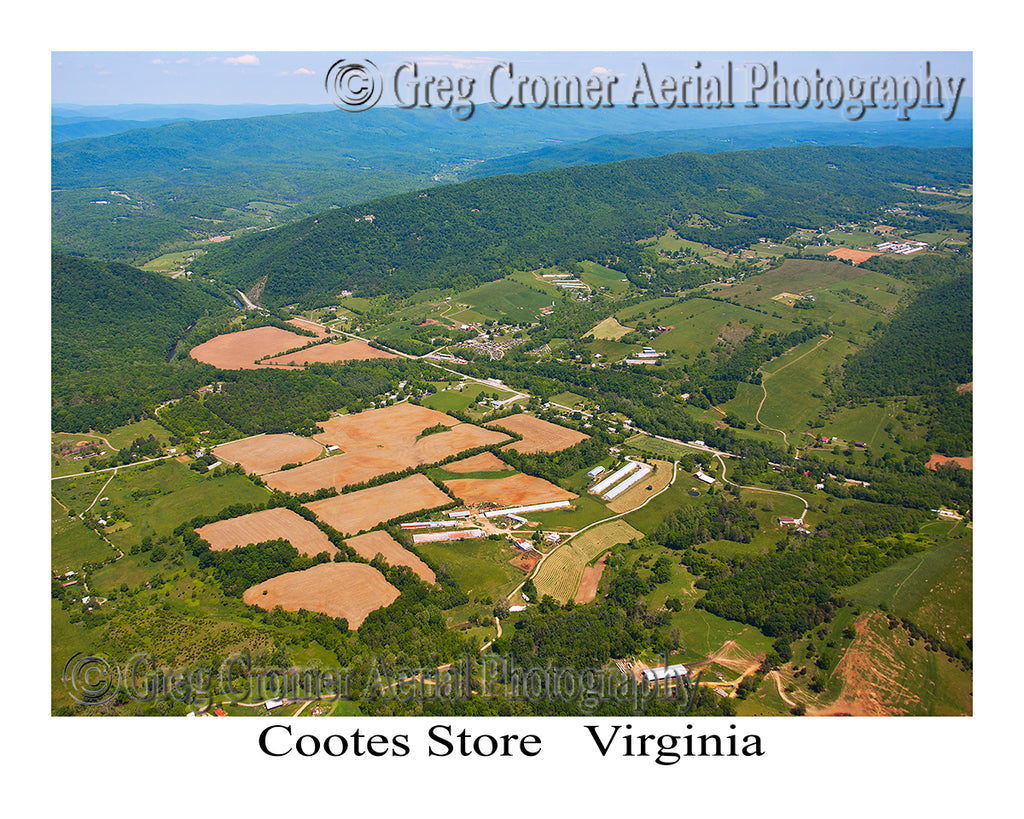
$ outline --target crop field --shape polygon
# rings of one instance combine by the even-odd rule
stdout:
[[[295,317],[287,321],[288,324],[291,324],[303,330],[314,332],[319,339],[325,337],[329,334],[325,330],[324,326],[314,321],[299,317]]]
[[[268,474],[265,479],[268,486],[285,492],[304,493],[331,486],[339,488],[364,482],[380,475],[402,471],[410,467],[437,462],[463,451],[508,440],[506,434],[463,423],[443,413],[408,403],[403,403],[384,408],[332,418],[320,424],[322,431],[313,439],[329,446],[338,446],[341,452],[297,468]],[[436,425],[449,426],[448,430],[419,437],[423,430]]]
[[[474,456],[444,465],[444,469],[449,472],[458,474],[465,473],[490,472],[508,471],[514,469],[491,452],[484,452]]]
[[[272,326],[266,326],[218,336],[195,347],[190,351],[190,356],[199,361],[224,369],[256,369],[256,360],[268,355],[278,354],[290,349],[303,346],[309,343],[312,339]]]
[[[826,255],[842,260],[848,260],[857,264],[875,256],[880,255],[880,252],[875,252],[844,247],[841,247],[831,251]]]
[[[345,542],[354,549],[356,553],[368,560],[373,560],[379,553],[390,566],[407,566],[426,583],[431,584],[435,583],[436,577],[431,568],[417,556],[394,540],[387,532],[379,531],[372,531],[349,539]]]
[[[574,445],[590,437],[585,434],[526,414],[518,414],[499,419],[485,426],[492,428],[506,429],[522,436],[522,440],[508,444],[502,449],[513,449],[524,454],[543,452],[556,452]]]
[[[289,611],[305,610],[322,613],[335,618],[345,618],[352,629],[357,628],[371,611],[391,604],[399,595],[398,589],[388,583],[379,571],[365,564],[344,562],[320,564],[305,570],[283,574],[248,589],[243,594],[243,602],[269,610],[279,606]]]
[[[581,605],[592,602],[596,597],[597,592],[607,561],[607,555],[600,558],[593,566],[585,566],[579,587],[574,598],[574,603]]]
[[[302,554],[312,556],[325,552],[332,555],[338,551],[325,534],[314,524],[289,509],[279,507],[260,511],[208,524],[196,530],[198,535],[209,542],[211,549],[218,551],[284,538]]]
[[[502,506],[541,503],[573,499],[578,496],[540,478],[519,473],[507,477],[487,479],[464,478],[445,481],[445,484],[454,495],[468,505],[476,505],[490,502]]]
[[[335,363],[384,358],[397,358],[395,354],[375,348],[362,341],[356,340],[349,340],[344,342],[319,344],[293,353],[286,353],[263,361],[259,366],[280,366],[301,367],[313,363]]]
[[[380,523],[417,511],[431,509],[452,504],[452,499],[421,474],[415,474],[406,478],[361,490],[306,504],[320,519],[343,534],[353,535],[373,527]]]
[[[948,457],[934,453],[930,456],[926,466],[930,469],[936,470],[938,466],[953,463],[967,470],[973,470],[973,456],[961,457]]]
[[[586,566],[603,552],[621,543],[627,543],[636,538],[642,538],[643,534],[619,518],[596,526],[556,549],[543,563],[534,579],[539,595],[549,594],[562,604],[575,597]]]
[[[247,473],[261,475],[280,470],[282,466],[292,463],[302,464],[318,458],[324,451],[324,446],[313,440],[290,434],[266,434],[224,444],[214,448],[213,453],[219,460],[240,464]]]

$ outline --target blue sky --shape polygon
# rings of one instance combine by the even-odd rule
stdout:
[[[487,98],[487,80],[495,64],[512,61],[515,76],[538,76],[616,74],[630,85],[642,61],[653,75],[685,76],[700,73],[693,68],[701,60],[703,71],[722,76],[724,62],[732,60],[738,88],[746,86],[750,69],[743,64],[778,62],[780,75],[813,77],[815,69],[842,77],[883,75],[920,77],[924,60],[930,61],[933,74],[966,78],[962,95],[973,96],[971,52],[825,52],[667,51],[479,52],[398,52],[237,50],[190,52],[160,51],[55,51],[51,53],[51,101],[55,104],[195,103],[218,104],[330,104],[323,80],[328,69],[336,60],[371,60],[380,68],[387,89],[382,105],[390,101],[390,82],[398,65],[415,62],[422,75],[474,77],[476,98]]]

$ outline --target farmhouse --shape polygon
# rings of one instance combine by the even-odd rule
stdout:
[[[793,525],[801,523],[799,520],[791,517],[779,517],[777,522],[781,525]]]

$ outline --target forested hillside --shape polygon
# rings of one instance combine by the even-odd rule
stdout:
[[[713,244],[715,228],[722,229],[726,247],[758,235],[774,236],[790,229],[877,215],[879,209],[908,195],[894,184],[955,185],[971,179],[971,149],[801,147],[715,154],[677,154],[656,158],[479,180],[420,193],[403,194],[354,207],[337,209],[274,231],[260,233],[212,251],[196,262],[196,270],[244,287],[269,274],[263,293],[264,303],[275,306],[293,301],[330,300],[342,288],[367,296],[386,292],[400,296],[421,288],[463,286],[499,278],[516,266],[528,269],[584,259],[606,262],[628,274],[641,273],[639,261],[622,258],[623,246],[687,222],[695,214],[708,223],[705,240]]]
[[[166,385],[175,372],[165,366],[180,338],[200,315],[226,307],[223,299],[188,282],[173,280],[121,264],[54,254],[51,261],[52,387],[55,429],[103,428],[139,414],[153,392]]]

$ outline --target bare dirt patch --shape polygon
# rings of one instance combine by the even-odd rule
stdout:
[[[516,555],[509,561],[510,564],[522,571],[528,576],[540,561],[541,559],[540,555],[534,552],[524,553],[517,551]]]
[[[575,604],[586,604],[591,602],[595,599],[600,580],[607,563],[608,554],[600,558],[594,566],[588,566],[584,569],[582,578],[574,600]]]
[[[193,348],[190,353],[191,357],[202,362],[224,369],[253,369],[257,367],[256,360],[268,355],[273,355],[309,343],[309,338],[272,326],[265,326],[218,336]]]
[[[318,344],[296,352],[283,354],[266,360],[259,366],[285,366],[300,367],[312,363],[337,363],[349,361],[385,358],[397,358],[394,354],[375,348],[364,342],[356,340],[351,340],[340,343],[332,343]]]
[[[267,434],[221,445],[214,448],[212,453],[220,460],[241,464],[247,473],[261,475],[279,470],[282,466],[292,463],[301,464],[314,460],[322,454],[324,449],[321,444],[313,440],[289,434]]]
[[[490,452],[485,452],[465,459],[447,464],[443,467],[447,472],[458,473],[492,472],[512,470],[512,467]]]
[[[301,554],[312,556],[324,552],[334,555],[338,550],[315,524],[286,508],[274,508],[208,524],[196,530],[197,534],[210,543],[211,549],[220,551],[281,538],[288,540]]]
[[[403,403],[384,408],[333,418],[321,424],[322,432],[314,436],[315,440],[341,449],[337,454],[294,469],[267,475],[265,481],[271,488],[292,493],[312,492],[324,487],[343,487],[364,482],[372,478],[423,464],[436,463],[459,452],[507,440],[507,434],[465,423],[443,413],[408,403]],[[436,425],[451,426],[448,430],[419,437],[423,430]]]
[[[933,453],[926,464],[929,469],[935,470],[938,466],[950,463],[954,463],[968,470],[973,470],[973,456],[963,457],[949,457],[940,455],[937,453]]]
[[[874,256],[881,255],[879,252],[875,252],[845,248],[838,248],[828,254],[828,256],[843,260],[848,260],[858,264]]]
[[[843,687],[839,697],[828,707],[807,712],[814,715],[888,716],[905,712],[892,704],[894,699],[914,696],[899,680],[900,664],[897,660],[895,642],[899,638],[900,630],[888,631],[884,616],[877,612],[867,612],[854,623],[857,636],[833,671],[843,678]]]
[[[586,434],[524,414],[518,414],[499,419],[486,425],[493,429],[500,428],[522,435],[523,440],[506,445],[503,449],[515,450],[526,455],[539,452],[555,452],[572,446],[588,438]]]
[[[436,576],[429,566],[418,557],[393,539],[387,532],[379,531],[373,531],[351,538],[346,541],[359,555],[369,560],[373,560],[376,555],[380,554],[386,562],[392,566],[407,566],[418,576],[427,583],[432,584],[436,582]]]
[[[404,479],[306,504],[320,519],[343,534],[356,534],[385,521],[418,511],[448,505],[453,501],[422,474],[414,474]]]
[[[365,563],[322,563],[302,571],[284,574],[247,589],[243,595],[243,602],[269,610],[279,606],[289,611],[304,609],[347,620],[351,628],[357,628],[370,612],[390,604],[400,595],[398,589],[388,583],[380,572]]]
[[[519,473],[506,478],[484,479],[476,479],[470,478],[449,480],[444,483],[454,495],[468,505],[476,505],[490,502],[502,506],[514,506],[574,499],[578,496],[543,479]]]

